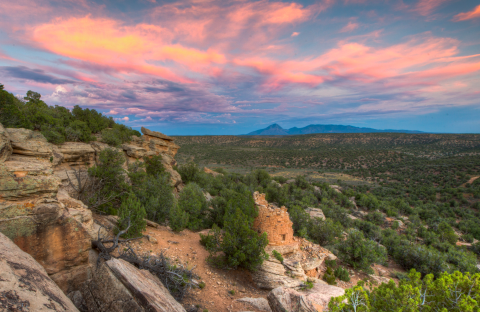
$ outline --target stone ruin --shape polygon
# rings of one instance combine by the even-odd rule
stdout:
[[[261,194],[258,192],[254,192],[254,201],[258,208],[258,216],[254,221],[253,228],[260,233],[266,232],[269,240],[269,246],[283,246],[294,245],[298,244],[294,241],[293,230],[293,224],[290,219],[286,208],[283,205],[280,209],[274,205],[267,202],[265,198],[265,194]]]
[[[322,284],[326,283],[320,279],[322,272],[322,265],[325,259],[333,260],[337,257],[326,249],[317,244],[312,243],[305,239],[294,236],[293,225],[289,217],[288,209],[282,206],[280,208],[273,204],[266,201],[265,194],[253,193],[255,203],[258,209],[258,216],[254,221],[253,228],[260,233],[266,232],[268,237],[269,243],[265,250],[270,256],[252,276],[254,281],[258,287],[265,289],[273,289],[280,286],[289,287],[298,287],[308,280],[314,281]],[[282,263],[275,258],[272,253],[274,249],[281,254],[284,259]]]

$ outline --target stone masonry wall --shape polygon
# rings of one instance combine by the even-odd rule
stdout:
[[[259,211],[258,217],[254,220],[253,228],[260,233],[266,232],[267,234],[270,246],[279,246],[293,244],[295,243],[293,236],[293,224],[290,219],[286,208],[284,207],[279,208],[274,205],[268,203],[265,199],[265,194],[261,194],[255,191],[254,195],[254,199]]]

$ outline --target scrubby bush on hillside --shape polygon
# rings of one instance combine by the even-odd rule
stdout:
[[[118,210],[119,222],[119,231],[126,229],[130,222],[130,228],[124,235],[126,238],[139,237],[146,228],[146,222],[144,219],[146,216],[145,208],[132,192],[130,193],[126,199],[121,204]]]
[[[179,232],[183,230],[187,227],[189,220],[189,215],[178,205],[175,204],[170,210],[169,215],[169,225],[172,230],[176,232]]]
[[[178,173],[181,175],[182,179],[183,182],[187,184],[187,183],[192,182],[197,182],[198,180],[197,179],[200,174],[200,170],[197,165],[193,162],[189,162],[189,163],[182,165],[177,168]]]
[[[401,279],[398,286],[392,280],[388,283],[384,283],[377,287],[370,290],[361,283],[357,286],[346,290],[345,295],[332,299],[329,304],[329,311],[335,312],[346,311],[389,311],[396,312],[409,311],[413,312],[428,311],[457,312],[478,311],[478,305],[477,301],[480,294],[480,274],[463,274],[459,272],[441,274],[436,280],[432,274],[427,275],[421,280],[421,274],[412,269],[407,279]]]
[[[160,223],[164,223],[168,217],[171,209],[175,204],[175,198],[173,194],[173,188],[170,183],[170,177],[168,173],[162,172],[159,173],[155,170],[151,170],[149,175],[144,169],[145,165],[144,163],[137,162],[130,165],[128,175],[132,184],[132,190],[145,208],[147,216],[147,219]]]
[[[113,119],[105,116],[93,109],[83,109],[77,105],[70,111],[64,107],[58,106],[49,106],[42,100],[40,94],[29,90],[23,100],[19,99],[2,89],[0,92],[0,122],[6,127],[19,128],[23,128],[40,131],[50,143],[60,144],[66,141],[74,141],[89,142],[97,139],[92,135],[108,128],[113,128],[111,133],[105,133],[107,143],[116,146],[124,142],[129,141],[132,135],[140,136],[139,132],[123,125],[115,123]]]
[[[384,247],[373,241],[368,239],[365,239],[362,232],[357,230],[350,230],[346,239],[340,242],[337,247],[338,252],[338,256],[341,260],[357,269],[359,269],[367,272],[371,272],[370,266],[374,263],[379,263],[381,264],[385,262],[387,253]]]
[[[160,155],[156,155],[145,159],[145,163],[146,173],[153,176],[157,176],[161,175],[165,173],[165,169],[162,160],[162,156]]]
[[[100,152],[99,163],[88,169],[89,175],[99,181],[101,186],[93,197],[89,199],[93,204],[99,200],[108,200],[108,201],[96,208],[101,212],[117,215],[116,208],[119,204],[123,196],[129,193],[131,188],[129,184],[125,181],[126,173],[122,166],[125,161],[124,154],[120,151],[110,148],[108,148]]]
[[[259,234],[251,228],[251,220],[238,209],[234,213],[226,216],[224,224],[224,234],[222,235],[219,227],[214,227],[209,236],[217,237],[217,239],[212,238],[202,237],[203,242],[210,242],[209,247],[212,259],[217,263],[225,266],[231,268],[243,267],[250,270],[254,270],[259,267],[268,256],[264,249],[268,245],[267,233]],[[222,255],[217,255],[218,250],[224,253]],[[212,246],[211,242],[217,243],[217,246]]]
[[[195,183],[191,182],[185,186],[181,193],[178,201],[178,205],[181,210],[186,212],[189,218],[187,226],[190,230],[198,230],[204,228],[206,217],[205,213],[208,207],[205,197],[201,188]]]

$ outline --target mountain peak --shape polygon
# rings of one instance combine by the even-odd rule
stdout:
[[[421,131],[401,130],[381,130],[369,128],[361,128],[353,126],[335,125],[309,125],[305,127],[301,128],[294,127],[289,129],[284,129],[278,124],[274,123],[266,128],[251,132],[246,135],[263,135],[267,136],[274,135],[297,135],[302,134],[325,133],[366,133],[385,132],[408,133],[421,133]]]
[[[275,123],[266,128],[262,129],[252,132],[251,131],[248,135],[286,135],[290,134],[279,125]]]

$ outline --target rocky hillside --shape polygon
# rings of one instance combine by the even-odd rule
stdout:
[[[174,157],[179,147],[171,137],[142,128],[143,137],[132,137],[131,142],[123,144],[117,149],[102,142],[101,138],[90,143],[68,142],[57,145],[48,142],[44,136],[39,132],[21,128],[4,128],[0,123],[0,231],[24,251],[33,257],[66,295],[80,289],[81,285],[93,275],[92,265],[89,259],[92,244],[92,240],[96,240],[101,227],[95,221],[91,211],[81,202],[70,197],[69,189],[76,182],[75,173],[81,167],[88,168],[97,162],[100,152],[107,148],[113,148],[123,152],[126,157],[125,169],[131,163],[155,155],[162,155],[163,166],[170,175],[172,186],[178,186],[182,183],[180,175],[171,167],[176,164]]]

